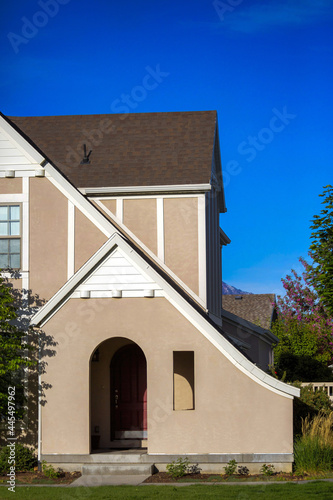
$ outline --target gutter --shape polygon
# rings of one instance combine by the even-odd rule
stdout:
[[[167,185],[145,186],[135,186],[113,187],[78,188],[78,191],[82,194],[88,196],[106,196],[133,195],[141,195],[166,194],[175,193],[179,194],[207,192],[211,190],[211,184],[188,184],[186,185]]]

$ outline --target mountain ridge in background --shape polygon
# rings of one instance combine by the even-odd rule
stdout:
[[[222,294],[225,295],[236,295],[253,294],[250,292],[243,291],[230,285],[229,285],[222,281]]]

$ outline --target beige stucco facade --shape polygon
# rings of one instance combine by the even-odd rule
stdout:
[[[186,284],[197,294],[199,293],[199,277],[198,254],[198,199],[194,197],[192,198],[169,198],[164,200],[165,240],[165,262],[175,273]]]
[[[157,208],[156,199],[152,198],[150,199],[125,199],[123,202],[123,221],[125,226],[138,237],[141,242],[145,245],[157,256]]]
[[[74,220],[75,218],[74,229],[74,238],[75,272],[106,242],[107,237],[79,210],[75,208]]]
[[[1,178],[0,181],[0,194],[13,194],[22,193],[22,179],[16,178]]]
[[[128,339],[138,344],[143,351],[147,361],[148,417],[148,453],[182,454],[191,453],[292,453],[292,398],[280,395],[256,382],[237,368],[227,359],[178,311],[165,298],[134,299],[92,299],[88,300],[70,299],[45,326],[44,330],[58,342],[56,356],[49,358],[45,381],[52,386],[46,396],[47,403],[42,409],[42,454],[86,454],[90,452],[91,421],[90,416],[90,397],[99,407],[99,411],[94,413],[94,425],[100,425],[103,442],[107,445],[109,393],[109,360],[105,361],[105,384],[90,385],[90,358],[96,347],[106,340],[115,338],[114,349],[119,346],[119,337]],[[175,411],[173,407],[173,351],[189,351],[189,345],[194,352],[194,388],[195,410]]]
[[[33,294],[38,294],[40,298],[46,300],[50,299],[67,280],[68,218],[68,200],[47,178],[30,178],[30,185],[29,207],[30,225],[30,255],[29,270],[30,284]]]

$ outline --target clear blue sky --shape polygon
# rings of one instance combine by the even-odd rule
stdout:
[[[131,112],[183,111],[217,109],[228,213],[221,216],[221,225],[233,242],[223,251],[223,279],[228,283],[253,293],[282,292],[281,278],[293,268],[299,269],[298,256],[306,256],[310,242],[310,219],[321,210],[319,194],[325,184],[332,183],[333,131],[333,81],[333,2],[322,0],[249,0],[201,1],[97,0],[17,0],[13,2],[0,2],[1,112],[14,116],[109,113],[127,110]],[[158,86],[139,91],[149,71],[158,71]]]

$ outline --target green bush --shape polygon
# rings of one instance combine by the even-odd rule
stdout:
[[[59,477],[62,471],[60,469],[56,470],[54,468],[51,464],[47,464],[47,463],[44,459],[42,462],[42,471],[44,474],[46,476],[52,479]]]
[[[235,459],[231,459],[224,468],[225,472],[226,475],[230,476],[236,473],[237,467],[237,463]]]
[[[166,468],[168,472],[172,477],[174,479],[181,477],[183,477],[187,472],[189,461],[187,457],[183,458],[179,457],[176,462],[174,461],[169,464],[167,464]]]
[[[302,421],[307,417],[313,418],[320,413],[328,415],[333,410],[331,401],[325,389],[321,388],[315,392],[313,389],[313,385],[301,386],[301,383],[298,381],[293,383],[293,385],[300,388],[300,398],[294,398],[294,410],[293,414],[294,418],[294,435],[296,439],[302,433]]]
[[[24,446],[20,444],[15,444],[15,466],[16,471],[29,471],[33,470],[36,465],[37,467],[37,458],[35,454],[29,448]],[[8,473],[11,465],[12,467],[14,464],[9,464],[8,462],[10,458],[10,449],[8,446],[4,446],[0,452],[0,473]]]
[[[275,474],[275,468],[273,464],[263,464],[263,465],[260,470],[260,472],[266,476],[271,476]]]

